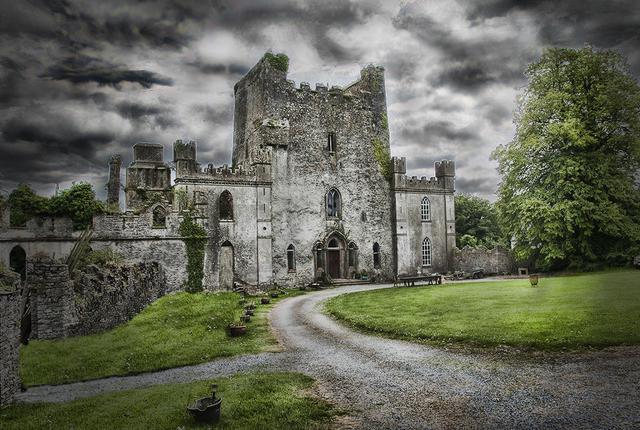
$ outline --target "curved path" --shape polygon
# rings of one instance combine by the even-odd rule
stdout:
[[[640,347],[622,347],[587,353],[526,355],[452,352],[439,348],[356,333],[322,313],[322,300],[348,292],[380,288],[386,286],[360,285],[318,292],[283,300],[271,312],[272,325],[286,352],[233,357],[204,364],[127,377],[117,377],[68,385],[35,387],[21,394],[22,401],[63,401],[107,392],[165,383],[208,379],[249,370],[283,370],[303,372],[318,379],[320,394],[347,409],[350,416],[340,420],[339,425],[346,428],[414,429],[433,428],[634,428],[640,427]]]

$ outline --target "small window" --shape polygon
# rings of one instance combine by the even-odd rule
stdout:
[[[367,220],[367,216],[366,211],[362,211],[361,214],[361,220],[362,222],[366,222]]]
[[[421,205],[421,220],[424,221],[430,221],[430,200],[426,196],[422,198]]]
[[[422,245],[422,265],[425,266],[431,266],[432,262],[431,242],[429,238],[427,237],[423,240]]]
[[[327,217],[336,218],[341,218],[341,198],[339,193],[336,189],[332,189],[327,193],[326,200],[326,207]]]
[[[373,244],[373,259],[375,269],[380,267],[380,246],[377,242]]]
[[[351,267],[356,267],[357,263],[357,247],[355,243],[351,242],[348,247],[348,265]]]
[[[165,209],[161,206],[157,206],[153,211],[153,225],[151,225],[155,228],[166,228],[166,213]]]
[[[316,268],[321,268],[323,267],[322,258],[322,246],[319,242],[315,247],[314,251],[316,259]]]
[[[334,132],[329,132],[327,136],[327,148],[330,153],[335,153],[336,151],[336,137]]]
[[[293,272],[296,270],[295,267],[295,247],[291,244],[290,244],[287,249],[287,263],[289,272]]]
[[[223,220],[233,220],[233,198],[231,193],[227,189],[221,193],[219,200],[219,218]]]

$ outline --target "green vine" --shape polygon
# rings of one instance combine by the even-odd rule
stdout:
[[[391,182],[393,173],[392,168],[392,162],[388,148],[386,146],[380,138],[374,138],[372,142],[374,151],[374,156],[379,163],[380,171],[387,181]]]
[[[287,55],[282,53],[275,54],[268,52],[265,53],[263,58],[267,60],[272,67],[285,73],[287,73],[289,64],[289,59]]]
[[[182,238],[185,243],[187,256],[187,280],[183,286],[186,291],[191,293],[202,291],[203,288],[202,281],[204,274],[204,258],[205,248],[207,241],[207,235],[205,229],[194,221],[189,213],[186,213],[179,227],[179,232]]]

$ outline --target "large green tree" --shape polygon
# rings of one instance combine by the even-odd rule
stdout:
[[[496,148],[495,154],[502,177],[497,205],[503,226],[517,242],[516,255],[523,259],[535,259],[541,270],[567,267],[584,268],[625,263],[638,251],[640,240],[640,194],[637,177],[640,166],[640,88],[628,71],[625,61],[618,53],[585,48],[579,49],[549,49],[527,69],[528,86],[519,100],[519,109],[515,117],[516,133],[512,143]]]
[[[498,220],[498,215],[494,206],[489,200],[470,194],[457,194],[455,198],[456,232],[456,242],[458,249],[468,245],[473,247],[482,245],[489,248],[499,245],[507,246],[508,242],[501,230]]]

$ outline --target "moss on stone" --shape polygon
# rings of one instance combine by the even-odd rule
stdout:
[[[187,258],[187,278],[184,287],[187,292],[198,292],[203,290],[202,282],[204,274],[204,260],[205,248],[207,241],[207,235],[205,229],[194,221],[188,212],[179,226],[179,232],[185,242]]]
[[[267,60],[272,67],[285,73],[287,73],[289,64],[289,59],[287,55],[283,53],[274,54],[269,52],[265,53],[263,58]]]
[[[392,178],[392,163],[389,151],[388,149],[381,139],[375,137],[372,142],[374,151],[374,156],[378,162],[382,175],[390,182]]]

